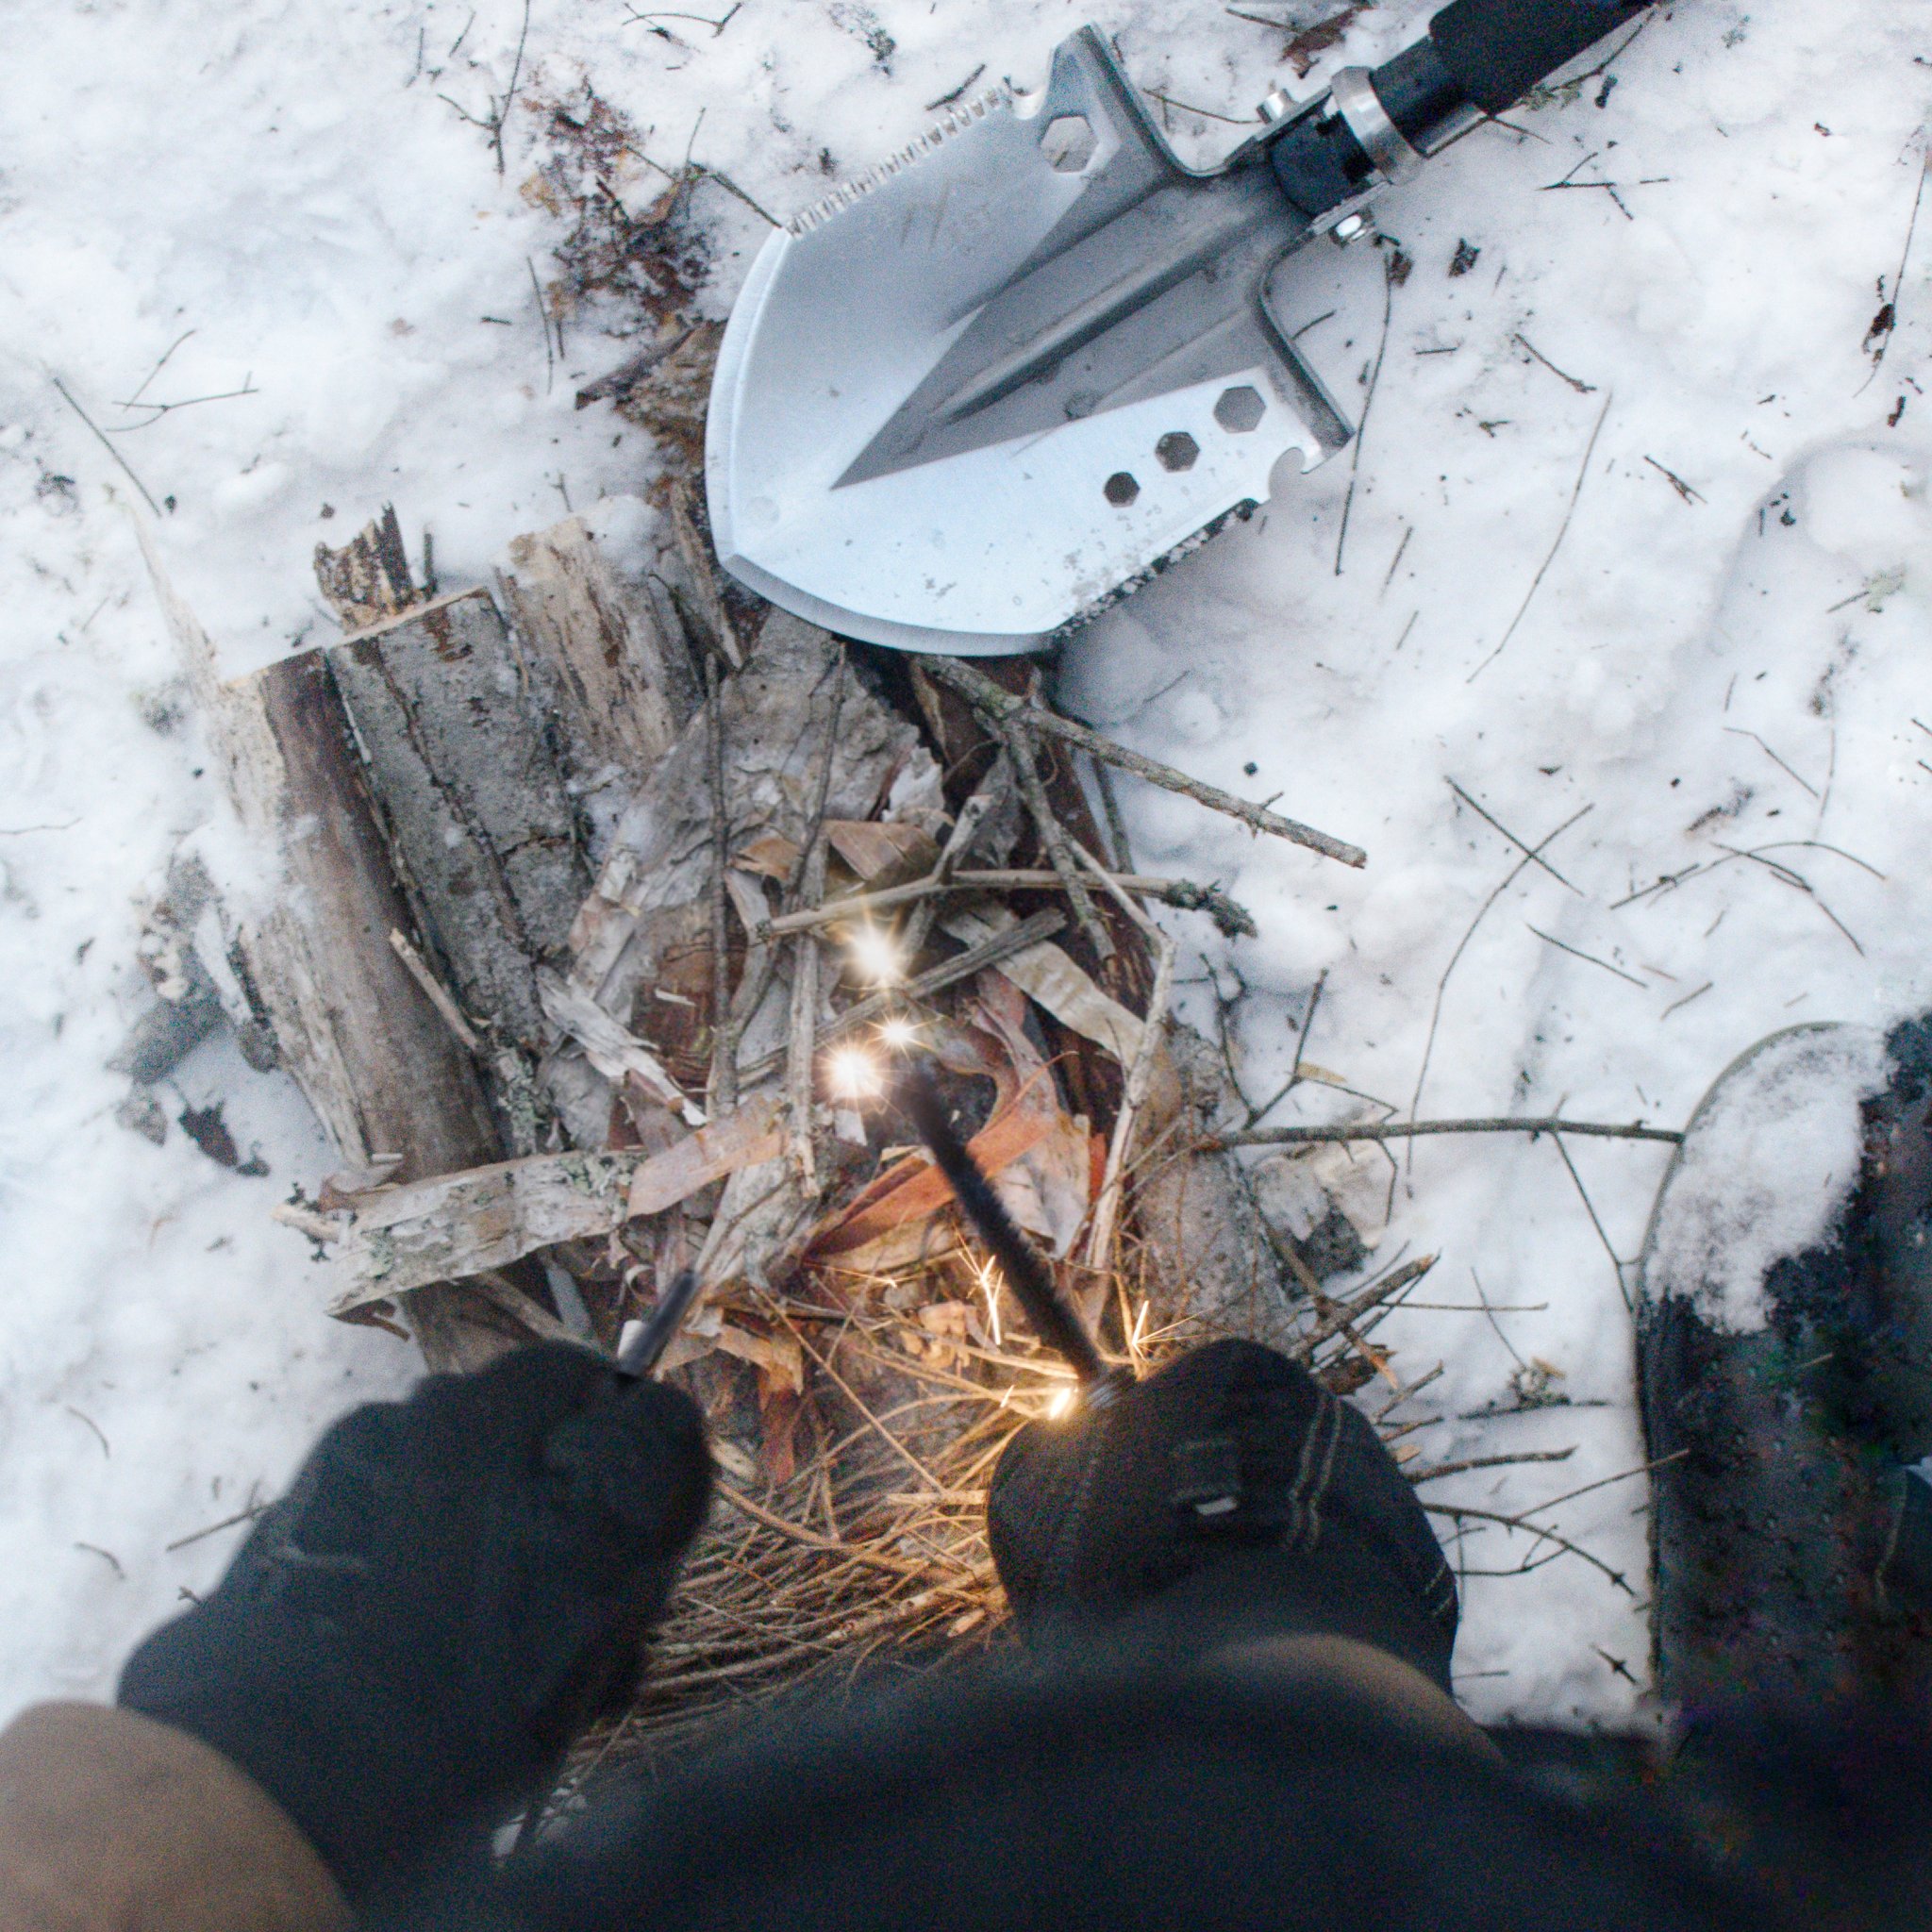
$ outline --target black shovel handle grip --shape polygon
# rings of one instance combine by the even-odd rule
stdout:
[[[1501,114],[1534,87],[1643,10],[1651,0],[1456,0],[1433,18],[1428,35],[1447,73],[1465,100],[1486,114]]]

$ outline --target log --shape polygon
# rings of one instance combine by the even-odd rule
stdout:
[[[399,860],[396,870],[411,885],[448,986],[470,1016],[535,1050],[549,1039],[536,978],[541,965],[565,957],[566,936],[591,882],[571,798],[502,617],[486,591],[475,590],[438,599],[347,639],[327,652],[328,668],[351,720]]]
[[[231,906],[247,996],[348,1167],[370,1167],[392,1156],[401,1177],[419,1177],[496,1158],[501,1148],[481,1078],[390,944],[389,934],[413,926],[322,650],[309,650],[229,685],[217,681],[213,644],[168,582],[145,527],[139,530],[157,591],[208,728],[210,746],[243,826],[276,853],[280,875],[257,903]],[[515,1334],[500,1315],[460,1287],[435,1283],[412,1297],[407,1311],[426,1363],[433,1370],[480,1367],[513,1342]]]

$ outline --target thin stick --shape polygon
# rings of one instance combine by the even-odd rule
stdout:
[[[1095,785],[1100,797],[1111,849],[1114,872],[1119,874],[1132,874],[1134,867],[1132,846],[1109,768],[1098,758],[1091,758]]]
[[[542,330],[546,365],[546,395],[550,392],[554,383],[556,358],[553,351],[549,314],[532,258],[525,258],[539,313],[540,325]]]
[[[1627,1309],[1632,1307],[1631,1296],[1623,1273],[1624,1263],[1618,1255],[1604,1226],[1563,1140],[1561,1130],[1553,1130],[1551,1137],[1585,1207],[1588,1215],[1607,1254],[1612,1262],[1620,1295]]]
[[[482,1043],[452,996],[442,985],[415,946],[400,929],[391,929],[388,941],[405,967],[458,1042],[474,1055],[482,1052]]]
[[[1385,307],[1379,343],[1351,455],[1351,472],[1340,525],[1333,574],[1338,577],[1343,575],[1344,557],[1366,434],[1383,370],[1392,318],[1392,303],[1396,284],[1394,258],[1385,257]]]
[[[1407,1480],[1415,1485],[1474,1470],[1521,1464],[1566,1461],[1576,1453],[1573,1445],[1562,1450],[1506,1453],[1475,1457],[1404,1472]]]
[[[160,507],[111,441],[82,408],[58,377],[52,377],[53,385],[141,494],[151,511],[158,517],[162,514]]]
[[[1152,1078],[1154,1064],[1160,1048],[1174,982],[1176,950],[1167,936],[1157,932],[1154,939],[1157,952],[1156,971],[1136,1054],[1125,1081],[1123,1100],[1115,1122],[1102,1184],[1095,1205],[1088,1249],[1088,1266],[1096,1272],[1108,1272],[1122,1198],[1124,1168]]]
[[[1556,365],[1520,332],[1511,338],[1541,365],[1558,377],[1578,393],[1585,395],[1597,392],[1597,387],[1567,374]]]
[[[1476,912],[1446,966],[1438,986],[1424,1054],[1411,1103],[1410,1124],[1415,1123],[1450,978],[1484,918],[1524,870],[1565,832],[1594,808],[1588,805],[1550,834],[1533,851],[1520,860]]]
[[[1587,445],[1574,487],[1554,543],[1533,580],[1521,607],[1496,648],[1465,681],[1472,684],[1506,649],[1522,624],[1557,558],[1571,527],[1587,481],[1596,447],[1614,399],[1612,392],[1607,394]]]
[[[1293,1065],[1289,1080],[1272,1099],[1258,1108],[1251,1108],[1244,1126],[1251,1130],[1299,1085],[1303,1076],[1301,1072],[1309,1033],[1325,987],[1327,970],[1324,969],[1315,983],[1295,1045]]]
[[[510,80],[505,97],[492,117],[491,137],[497,171],[501,177],[506,172],[504,142],[505,126],[519,86],[531,10],[530,0],[525,0],[519,38],[516,48]]]
[[[954,892],[1048,891],[1063,883],[1058,874],[1047,870],[958,871],[942,877],[939,871],[922,879],[867,893],[855,893],[833,898],[818,908],[776,916],[759,926],[758,939],[783,937]],[[1252,915],[1216,886],[1202,886],[1189,880],[1147,875],[1108,874],[1125,892],[1159,900],[1179,909],[1205,911],[1228,935],[1257,936]],[[905,943],[908,955],[917,953],[915,927],[908,923]]]
[[[1807,780],[1757,733],[1741,727],[1724,726],[1725,734],[1743,736],[1752,740],[1767,756],[1815,801],[1821,796],[1818,789]]]
[[[1667,1018],[1680,1008],[1690,1004],[1714,989],[1714,982],[1707,982],[1692,992],[1684,996],[1665,1008],[1659,1018]]]
[[[1358,848],[1225,792],[1120,745],[1042,706],[1030,707],[961,660],[932,656],[924,660],[922,669],[991,715],[1060,739],[1082,749],[1099,760],[1234,818],[1259,831],[1279,837],[1356,868],[1366,864],[1367,855]]]
[[[1497,819],[1452,777],[1446,781],[1457,796],[1519,851],[1530,858],[1553,878],[1578,896],[1585,896],[1579,890],[1527,843]]]
[[[813,1062],[819,1018],[820,987],[818,944],[808,934],[794,941],[788,1082],[791,1158],[801,1186],[809,1194],[817,1191],[817,1173],[812,1140]],[[824,826],[839,749],[839,732],[849,667],[848,655],[841,648],[836,664],[830,711],[810,823],[804,846],[791,870],[787,898],[814,908],[823,896],[827,860]]]
[[[270,1505],[257,1502],[239,1511],[164,1545],[165,1553],[174,1553],[222,1531],[254,1520],[262,1514]]]
[[[1573,957],[1596,966],[1641,990],[1649,991],[1646,982],[1608,962],[1567,943],[1529,924],[1527,928],[1541,941]]]
[[[1042,848],[1071,903],[1077,924],[1102,961],[1113,958],[1113,941],[1102,924],[1085,883],[1075,871],[1065,835],[1048,799],[1038,768],[1033,742],[1019,729],[1008,729],[1004,720],[989,719],[1010,756],[1021,794],[1033,820]]]
[[[739,1102],[735,1054],[724,1051],[731,1008],[730,994],[726,869],[728,861],[729,818],[725,782],[724,728],[717,669],[711,651],[701,654],[709,718],[708,743],[712,818],[712,863],[710,882],[710,920],[712,953],[713,1056],[710,1085],[713,1109],[720,1114],[730,1111]]]
[[[849,909],[873,909],[908,901],[918,901],[904,938],[905,958],[915,960],[924,948],[937,909],[929,896],[950,889],[958,861],[967,855],[983,826],[1005,794],[1012,771],[1011,754],[1003,744],[972,795],[963,803],[930,877],[900,889],[898,897],[890,890],[841,902]]]
[[[792,1162],[801,1186],[808,1195],[817,1191],[812,1123],[814,1056],[820,1004],[820,955],[817,941],[808,934],[794,941],[788,1054],[788,1108]],[[806,868],[806,897],[810,898],[823,890],[826,862],[824,841],[814,839]]]
[[[1406,527],[1404,536],[1388,572],[1382,589],[1383,595],[1391,586],[1415,533],[1415,525],[1411,525]]]
[[[905,1577],[929,1574],[930,1564],[898,1558],[862,1545],[842,1542],[796,1524],[759,1505],[721,1478],[714,1482],[715,1492],[732,1507],[753,1521],[806,1547],[841,1556],[863,1565]]]
[[[1665,477],[1687,504],[1698,504],[1706,501],[1702,494],[1676,474],[1652,457],[1646,455],[1643,460]]]
[[[1680,1132],[1653,1127],[1641,1123],[1624,1124],[1580,1122],[1556,1118],[1529,1119],[1494,1117],[1316,1126],[1293,1126],[1250,1130],[1211,1137],[1194,1143],[1197,1152],[1256,1146],[1389,1141],[1436,1136],[1551,1133],[1679,1144],[1684,1137]]]
[[[1372,1283],[1348,1302],[1339,1304],[1324,1294],[1327,1312],[1321,1315],[1314,1328],[1295,1344],[1295,1352],[1306,1361],[1326,1341],[1351,1329],[1353,1324],[1419,1282],[1434,1268],[1438,1256],[1419,1257]]]

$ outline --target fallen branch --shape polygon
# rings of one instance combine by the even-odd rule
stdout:
[[[1357,869],[1367,863],[1363,850],[1228,793],[1126,748],[1043,707],[1036,707],[1005,691],[980,672],[957,659],[932,656],[923,660],[922,669],[992,717],[1055,737],[1087,751],[1093,758],[1244,823],[1257,831],[1269,833]]]
[[[1550,1528],[1526,1520],[1531,1511],[1514,1516],[1469,1506],[1423,1503],[1425,1513],[1490,1523],[1535,1536],[1536,1541],[1518,1571],[1498,1574],[1520,1574],[1531,1566],[1538,1543],[1553,1543],[1559,1551],[1577,1556],[1604,1574],[1614,1586],[1634,1598],[1636,1594],[1624,1575],[1587,1550]]]
[[[1046,891],[1061,885],[1058,874],[1048,870],[1022,870],[936,872],[927,877],[869,893],[857,893],[829,901],[822,908],[774,917],[758,928],[758,939],[776,938],[889,909],[949,892]],[[1205,911],[1226,937],[1257,937],[1259,931],[1251,914],[1217,886],[1203,886],[1190,880],[1134,874],[1112,874],[1125,892],[1158,900],[1177,909]]]
[[[1536,1135],[1553,1133],[1679,1144],[1684,1134],[1638,1123],[1624,1124],[1578,1122],[1556,1118],[1528,1119],[1494,1117],[1418,1122],[1296,1126],[1252,1130],[1213,1137],[1196,1143],[1199,1150],[1217,1151],[1241,1147],[1328,1143],[1380,1142],[1430,1136],[1518,1133]]]
[[[658,1213],[738,1169],[772,1158],[781,1148],[778,1104],[767,1095],[654,1154],[571,1152],[497,1163],[386,1189],[366,1198],[341,1231],[341,1245],[329,1260],[330,1313],[341,1315],[370,1302],[440,1282],[474,1277],[559,1241],[605,1235],[627,1221]]]
[[[1574,1446],[1554,1451],[1527,1451],[1481,1456],[1404,1471],[1406,1477],[1413,1486],[1455,1474],[1481,1469],[1533,1463],[1559,1462],[1567,1460],[1575,1454]]]

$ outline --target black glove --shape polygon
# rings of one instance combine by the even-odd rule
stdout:
[[[1241,1639],[1321,1632],[1360,1639],[1408,1661],[1445,1689],[1457,1616],[1455,1582],[1412,1491],[1369,1422],[1283,1356],[1253,1342],[1224,1341],[1197,1349],[1099,1407],[1023,1428],[1005,1451],[990,1488],[988,1517],[991,1553],[1017,1619],[1028,1636],[1068,1634],[1133,1616],[1185,1657]]]
[[[708,1505],[711,1471],[699,1410],[677,1390],[623,1377],[587,1350],[552,1343],[518,1351],[471,1377],[431,1376],[404,1403],[363,1406],[329,1428],[284,1499],[264,1513],[210,1598],[148,1638],[125,1666],[118,1701],[203,1739],[251,1774],[308,1835],[355,1905],[410,1883],[432,1864],[485,1855],[491,1827],[547,1776],[577,1730],[633,1688],[644,1640]]]

